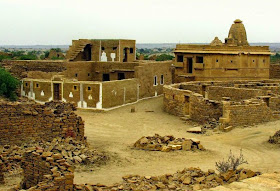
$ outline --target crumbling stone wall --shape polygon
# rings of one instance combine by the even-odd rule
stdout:
[[[277,64],[270,64],[270,68],[269,73],[270,77],[269,75],[270,79],[280,79],[280,64],[279,63]]]
[[[174,115],[181,116],[188,115],[190,119],[200,123],[204,123],[210,121],[214,119],[218,120],[222,115],[222,106],[220,102],[206,99],[200,94],[196,93],[191,92],[193,91],[178,89],[181,86],[178,84],[179,85],[165,86],[164,87],[164,109],[165,111]]]
[[[205,123],[214,120],[212,119],[218,120],[222,115],[222,104],[218,101],[205,99],[204,97],[199,94],[192,94],[195,95],[191,97],[190,108],[190,118],[194,121],[204,124]]]
[[[44,105],[39,104],[35,103],[25,102],[6,102],[2,101],[0,104],[0,144],[21,144],[21,143],[33,140],[44,140],[49,141],[56,137],[65,137],[70,136],[82,141],[84,138],[84,123],[80,117],[76,115],[73,111],[64,106],[64,109],[53,108],[48,107],[48,104]]]
[[[233,126],[254,124],[269,121],[275,119],[279,119],[280,115],[280,99],[279,90],[280,80],[265,80],[255,81],[239,80],[241,81],[219,82],[218,81],[212,82],[190,82],[165,86],[164,87],[164,110],[171,114],[179,116],[184,116],[194,121],[201,123],[205,123],[215,119],[216,121],[220,120],[223,125],[231,125]],[[225,103],[230,103],[230,105],[226,105]]]
[[[240,88],[228,87],[210,86],[207,88],[208,99],[213,100],[222,100],[223,97],[229,97],[231,101],[240,101],[245,99],[249,99],[254,97],[266,95],[266,91],[264,91],[256,89],[250,89]]]
[[[2,61],[1,65],[8,70],[15,76],[20,79],[25,78],[27,77],[27,73],[31,71],[51,72],[55,72],[57,73],[62,72],[66,70],[65,66],[65,62],[61,61],[56,61],[38,60],[4,60],[6,61]]]
[[[256,100],[252,99],[254,100],[248,100],[244,102],[235,103],[231,102],[227,102],[227,101],[223,102],[223,116],[220,120],[220,122],[226,126],[238,126],[242,125],[255,124],[269,121],[275,119],[273,112],[267,105],[266,103],[261,100]]]
[[[50,152],[38,149],[32,149],[25,153],[23,159],[21,166],[23,169],[23,173],[24,177],[21,183],[21,188],[30,190],[59,191],[72,191],[73,189],[74,170],[72,166],[64,159],[63,155]]]

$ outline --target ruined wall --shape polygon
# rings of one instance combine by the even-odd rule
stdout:
[[[195,94],[191,97],[189,113],[190,117],[192,120],[203,124],[207,122],[214,120],[212,119],[218,120],[222,115],[222,105],[220,102],[206,99],[202,96],[198,94],[199,95]]]
[[[138,99],[138,91],[139,93],[138,87],[138,83],[139,83],[137,79],[126,79],[128,80],[123,80],[104,82],[102,84],[102,107],[105,108],[109,108],[129,103],[136,102]]]
[[[224,87],[214,86],[210,86],[205,90],[207,91],[208,99],[213,100],[222,100],[223,97],[229,97],[231,101],[239,101],[252,98],[254,97],[266,95],[266,91],[264,91],[256,89],[236,88],[232,87]]]
[[[47,151],[34,149],[24,153],[23,160],[21,164],[23,171],[23,175],[24,175],[23,179],[21,183],[21,189],[33,190],[58,191],[72,191],[74,187],[73,180],[74,182],[74,170],[72,166],[64,159],[63,155],[54,153]]]
[[[65,63],[67,62],[61,61],[56,61],[38,60],[6,60],[1,62],[2,66],[11,72],[12,74],[20,79],[22,78],[26,78],[27,76],[27,72],[33,71],[50,72],[55,72],[57,73],[62,72],[66,70]]]
[[[16,103],[2,101],[0,104],[0,144],[19,144],[33,140],[51,140],[55,137],[59,136],[62,137],[66,137],[70,135],[74,137],[78,140],[84,140],[84,123],[81,118],[76,115],[73,111],[65,110],[59,111],[56,109],[48,107],[49,106],[34,103],[24,102],[14,102]]]
[[[270,64],[270,70],[269,71],[270,79],[280,79],[280,64]]]
[[[172,62],[169,61],[165,62],[152,62],[142,63],[137,67],[135,67],[135,78],[139,79],[140,86],[139,89],[139,96],[140,98],[151,97],[163,94],[163,86],[166,85],[173,83],[172,82],[171,63]],[[155,82],[155,76],[156,78],[156,85]]]
[[[174,115],[181,116],[188,115],[190,119],[200,123],[204,123],[212,120],[213,118],[217,120],[222,116],[222,106],[220,102],[216,101],[211,101],[207,99],[203,98],[204,97],[200,94],[194,93],[188,90],[182,90],[177,88],[181,86],[178,84],[179,85],[165,86],[164,87],[164,111]]]
[[[265,122],[267,122],[275,118],[274,117],[272,110],[268,107],[266,103],[261,100],[257,101],[258,100],[254,100],[252,101],[248,101],[241,103],[223,102],[223,115],[221,119],[220,118],[220,122],[226,126],[238,126],[242,125],[255,124]]]

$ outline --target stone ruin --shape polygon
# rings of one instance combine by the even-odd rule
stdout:
[[[154,135],[156,136],[150,136],[146,137],[144,136],[137,141],[134,145],[135,148],[146,150],[155,151],[159,151],[166,152],[180,150],[188,151],[205,150],[205,149],[198,139],[192,138],[188,139],[184,138],[175,138],[175,137],[171,135],[167,136],[163,136],[163,137],[157,134]]]
[[[82,191],[95,190],[102,191],[113,190],[117,191],[124,190],[197,190],[211,188],[227,184],[244,179],[253,177],[260,174],[250,170],[244,169],[234,170],[236,171],[231,170],[225,173],[216,174],[214,170],[203,171],[200,169],[191,167],[177,172],[173,174],[167,174],[159,176],[145,176],[133,175],[123,176],[123,183],[116,184],[109,186],[97,184],[75,185],[76,189]]]
[[[164,86],[164,110],[169,113],[175,115],[188,119],[201,124],[201,125],[208,124],[214,121],[216,123],[211,126],[219,125],[219,130],[227,131],[237,126],[246,126],[270,121],[280,119],[280,96],[279,92],[280,88],[280,80],[260,80],[256,81],[244,80],[239,80],[237,81],[229,81],[225,82],[221,81],[211,81],[189,82]]]

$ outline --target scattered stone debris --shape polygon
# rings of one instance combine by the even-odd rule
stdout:
[[[278,131],[272,136],[271,135],[268,141],[269,143],[276,144],[280,144],[280,130]]]
[[[20,146],[12,145],[14,146],[6,145],[0,147],[0,159],[4,166],[3,171],[6,172],[12,173],[18,170],[20,166],[20,162],[22,161],[23,155],[26,151],[31,150],[35,150],[39,152],[43,150],[54,153],[57,155],[61,155],[65,157],[70,164],[91,164],[100,162],[108,160],[108,157],[101,153],[93,149],[90,149],[86,143],[85,144],[72,138],[73,137],[69,137],[65,139],[59,138],[52,139],[54,140],[50,142],[43,141],[36,143],[23,144]]]
[[[167,152],[177,150],[183,150],[188,151],[193,150],[191,151],[200,150],[205,150],[205,149],[198,139],[192,138],[188,139],[184,138],[175,138],[175,137],[171,135],[165,136],[163,137],[157,134],[153,135],[155,136],[150,136],[146,137],[144,136],[137,141],[133,146],[139,149],[154,151],[158,151]]]
[[[123,182],[119,184],[115,184],[111,186],[96,184],[76,185],[76,190],[83,190],[81,191],[90,190],[96,190],[100,191],[105,190],[158,190],[197,190],[211,188],[241,180],[259,175],[260,174],[247,169],[229,170],[228,172],[220,174],[216,174],[214,170],[209,170],[205,172],[198,168],[191,167],[178,172],[174,174],[167,174],[159,176],[149,176],[129,175],[123,177]]]

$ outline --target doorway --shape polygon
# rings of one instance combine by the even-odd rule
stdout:
[[[187,73],[193,73],[193,59],[191,58],[187,58]]]
[[[83,56],[86,61],[91,61],[91,49],[92,49],[90,44],[87,44],[84,49],[84,56]]]
[[[53,86],[53,99],[56,100],[61,100],[61,84],[59,83],[54,83]]]
[[[123,62],[127,62],[128,60],[128,48],[124,48],[123,51]]]

